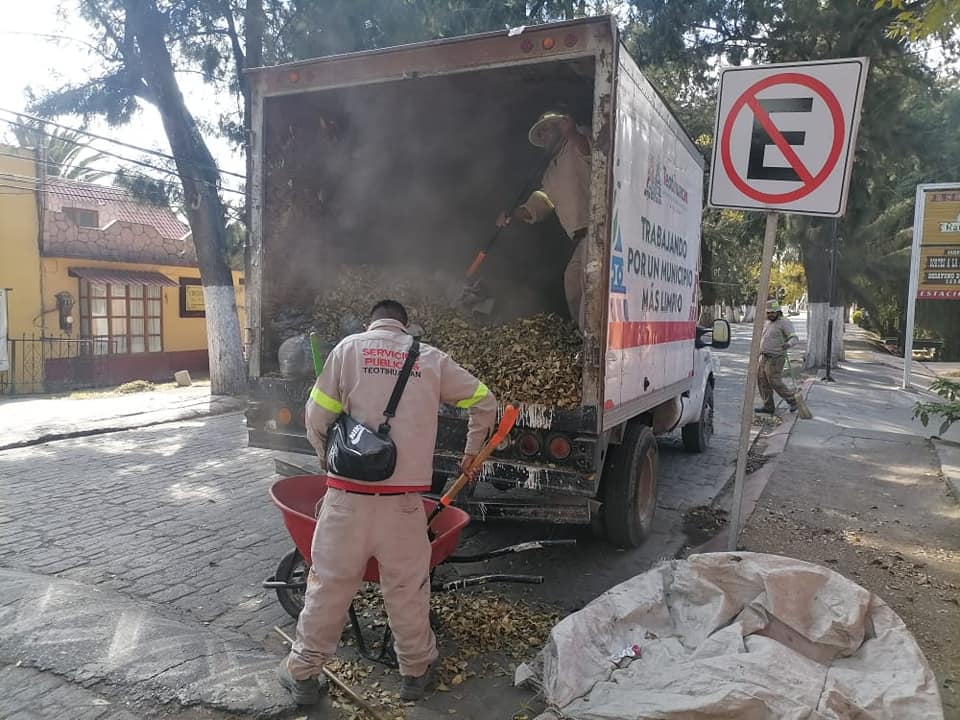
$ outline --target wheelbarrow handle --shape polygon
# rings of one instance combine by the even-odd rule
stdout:
[[[518,409],[512,405],[507,405],[504,409],[503,415],[495,433],[476,455],[471,466],[479,468],[494,451],[506,438],[513,427],[519,415]],[[444,494],[428,517],[427,523],[428,527],[428,534],[432,534],[429,527],[438,514],[447,506],[451,504],[461,490],[470,480],[470,476],[466,473],[461,473],[452,487]]]

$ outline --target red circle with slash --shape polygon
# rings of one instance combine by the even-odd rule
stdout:
[[[834,93],[822,82],[812,77],[799,73],[779,73],[768,77],[749,87],[732,105],[721,134],[721,156],[724,168],[731,182],[745,195],[759,202],[774,203],[793,202],[808,195],[824,183],[836,167],[842,153],[844,137],[844,126],[843,111]],[[757,93],[773,86],[787,84],[800,85],[816,93],[825,103],[831,115],[834,135],[829,153],[823,166],[815,176],[809,171],[757,100]],[[749,107],[803,183],[800,187],[786,193],[767,193],[756,189],[738,174],[731,157],[730,139],[734,123],[745,106]]]

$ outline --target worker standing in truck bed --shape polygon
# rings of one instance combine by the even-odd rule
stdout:
[[[535,146],[543,148],[551,158],[542,176],[540,189],[533,192],[525,202],[516,208],[502,212],[496,223],[500,228],[516,220],[533,224],[545,220],[555,213],[561,225],[575,246],[564,273],[564,289],[570,315],[582,331],[584,323],[582,306],[583,284],[584,240],[589,222],[590,194],[591,149],[589,138],[579,131],[574,120],[568,113],[558,110],[551,110],[543,113],[528,133],[529,141]]]

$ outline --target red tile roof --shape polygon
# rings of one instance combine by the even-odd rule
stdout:
[[[49,176],[46,181],[45,196],[47,209],[56,212],[61,212],[65,206],[97,211],[99,215],[99,227],[104,228],[112,221],[122,221],[154,227],[161,237],[179,240],[190,232],[189,227],[178,220],[176,215],[169,209],[155,206],[135,198],[127,191],[120,188],[70,180]]]

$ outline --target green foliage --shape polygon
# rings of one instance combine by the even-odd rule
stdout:
[[[73,180],[92,182],[107,176],[109,172],[93,166],[105,160],[105,155],[88,149],[86,136],[79,132],[72,130],[50,127],[41,122],[32,120],[22,120],[12,126],[12,131],[20,147],[42,149],[45,157],[44,170],[47,175]]]
[[[760,214],[731,210],[707,210],[704,214],[702,224],[702,257],[701,288],[703,305],[719,304],[734,305],[749,303],[756,290],[756,277],[752,263],[744,261],[749,258],[759,258],[763,229],[763,218]]]
[[[114,185],[126,189],[136,198],[142,201],[160,207],[175,208],[182,204],[182,189],[178,183],[163,179],[159,179],[138,171],[130,171],[122,168],[114,174]]]
[[[960,175],[960,136],[955,132],[960,113],[960,89],[954,79],[938,75],[924,63],[924,54],[905,35],[888,32],[903,10],[899,2],[861,3],[850,0],[692,0],[668,4],[659,0],[633,0],[625,37],[630,48],[640,56],[645,73],[655,80],[706,154],[711,147],[717,66],[754,62],[781,62],[869,55],[871,62],[846,213],[838,228],[837,289],[834,300],[842,304],[853,301],[865,309],[874,328],[886,335],[897,335],[904,318],[915,186],[919,183],[956,180]],[[704,299],[749,294],[743,265],[757,263],[762,229],[735,224],[708,211],[704,220]],[[828,300],[833,220],[787,215],[780,222],[779,251],[794,249],[804,266],[810,301],[821,302]],[[960,329],[954,315],[940,311],[927,312],[921,302],[917,325],[936,329],[950,347],[960,346]],[[958,7],[958,0],[921,0],[907,4],[908,9],[935,18],[938,7]],[[741,288],[736,293],[706,282],[732,282]],[[944,319],[954,317],[952,326]]]
[[[892,35],[917,40],[932,36],[936,36],[948,40],[960,24],[960,3],[955,0],[921,0],[905,4],[903,0],[875,0],[875,9],[889,8],[897,12],[889,26],[889,30]]]
[[[860,327],[867,327],[868,317],[869,317],[866,311],[861,308],[859,308],[854,311],[852,315],[852,319],[855,324]]]
[[[769,295],[778,299],[782,305],[790,305],[800,300],[806,291],[806,279],[804,267],[801,263],[794,261],[787,261],[774,264],[771,270]]]
[[[947,432],[954,422],[960,421],[960,381],[956,381],[945,378],[939,378],[930,384],[930,389],[942,398],[944,402],[916,402],[913,411],[913,419],[919,419],[925,428],[932,417],[943,418],[937,433],[942,436]]]

